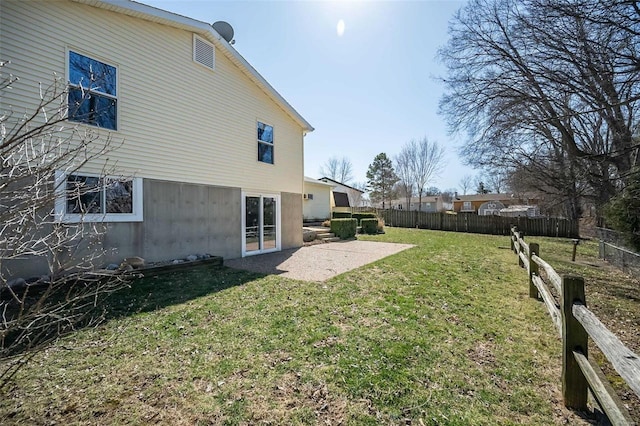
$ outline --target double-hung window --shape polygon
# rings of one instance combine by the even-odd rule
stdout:
[[[274,164],[274,147],[273,126],[258,122],[257,125],[258,156],[258,161],[271,164]]]
[[[56,177],[56,188],[57,192],[56,207],[56,214],[59,220],[70,222],[78,222],[82,221],[91,222],[101,221],[108,222],[129,222],[142,221],[142,178],[134,178],[101,177],[87,174],[68,174],[58,173]]]
[[[112,130],[117,130],[117,68],[113,66],[70,50],[68,54],[69,87],[68,100],[68,116],[69,120],[93,125]]]

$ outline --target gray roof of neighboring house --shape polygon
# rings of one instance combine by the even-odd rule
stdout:
[[[323,185],[331,188],[335,187],[335,185],[309,177],[305,176],[304,177],[304,181],[307,183],[315,184],[319,185]]]
[[[442,196],[423,196],[421,200],[423,202],[421,203],[430,202],[437,202],[439,198],[441,200],[442,200]],[[420,201],[419,197],[412,197],[410,200],[411,203],[416,203],[420,202]]]
[[[366,192],[348,185],[337,181],[327,177],[323,177],[318,180],[325,181],[329,181],[337,185],[341,185],[350,189],[363,193]]]
[[[314,129],[253,67],[208,23],[133,1],[129,0],[73,0],[73,1],[138,18],[196,33],[204,37],[214,44],[229,60],[237,66],[259,87],[270,97],[307,132],[312,132]]]

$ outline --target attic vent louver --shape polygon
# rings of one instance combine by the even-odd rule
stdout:
[[[214,69],[215,59],[215,53],[214,46],[198,36],[194,35],[193,48],[193,60],[198,63],[212,70]]]

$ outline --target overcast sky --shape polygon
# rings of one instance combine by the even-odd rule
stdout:
[[[366,182],[366,170],[377,154],[383,151],[393,158],[407,141],[425,136],[446,146],[447,164],[443,173],[433,184],[441,189],[457,188],[461,175],[476,173],[461,164],[455,149],[461,140],[448,135],[444,119],[436,113],[443,88],[436,78],[444,75],[444,69],[436,57],[438,48],[446,43],[448,21],[464,3],[459,1],[294,1],[278,2],[272,1],[142,0],[143,3],[209,23],[221,20],[229,22],[235,30],[235,48],[316,130],[305,137],[305,175],[316,178],[320,177],[320,167],[331,156],[348,157],[353,164],[355,181]]]

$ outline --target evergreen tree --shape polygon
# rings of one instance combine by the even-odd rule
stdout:
[[[628,179],[629,183],[620,193],[613,197],[605,208],[605,216],[607,225],[616,230],[623,233],[625,238],[634,250],[640,250],[640,168],[635,168]]]
[[[490,192],[488,191],[490,190],[486,189],[484,182],[480,181],[478,181],[476,191],[477,194],[486,194]]]
[[[394,186],[399,179],[394,170],[392,162],[385,153],[379,153],[374,159],[373,163],[369,165],[367,173],[367,187],[370,193],[370,197],[373,202],[381,202],[384,209],[390,207],[390,201],[397,197]]]

